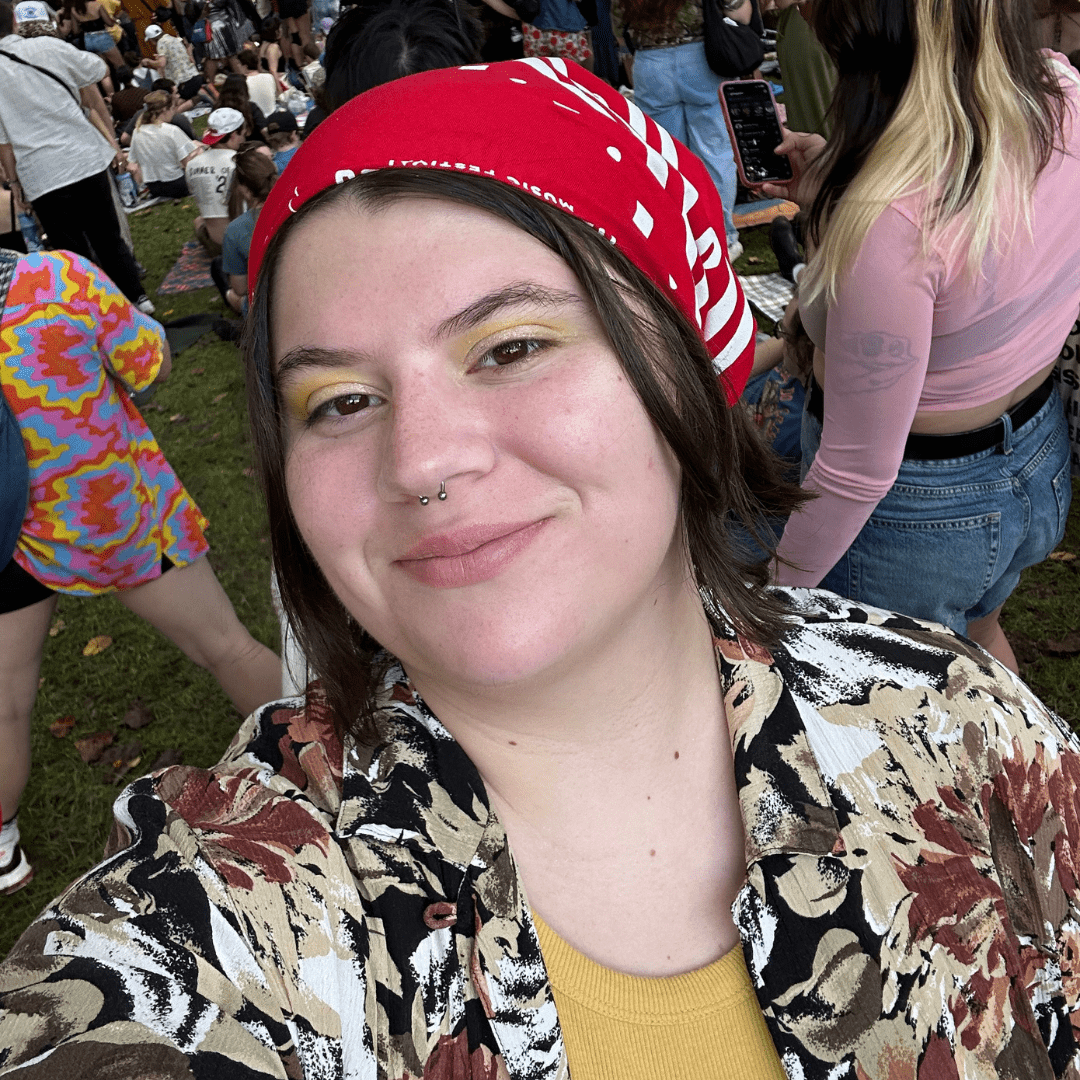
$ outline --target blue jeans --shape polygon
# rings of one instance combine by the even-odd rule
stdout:
[[[1002,605],[1017,585],[1022,570],[1045,559],[1064,536],[1071,496],[1070,463],[1067,429],[1060,395],[1054,392],[1037,413],[1014,433],[1007,413],[1004,417],[1005,439],[1001,446],[949,461],[903,460],[897,479],[849,549],[822,581],[820,586],[856,601],[939,622],[964,635],[968,622],[985,617]],[[803,419],[803,469],[807,471],[820,445],[821,423],[805,412]]]
[[[707,64],[703,42],[696,42],[667,48],[640,49],[635,53],[633,66],[634,100],[641,110],[702,159],[711,176],[723,203],[725,232],[729,246],[739,238],[732,220],[731,209],[736,202],[737,173],[730,141],[718,95],[721,80]]]

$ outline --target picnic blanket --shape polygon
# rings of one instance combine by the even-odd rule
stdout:
[[[755,275],[739,275],[739,280],[747,300],[756,309],[774,322],[779,322],[787,306],[795,292],[795,286],[780,274],[776,273]]]
[[[177,261],[165,277],[157,290],[158,295],[169,295],[192,291],[213,286],[214,282],[210,274],[211,256],[196,239],[186,241]]]

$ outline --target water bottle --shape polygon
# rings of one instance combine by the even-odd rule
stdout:
[[[117,180],[121,201],[126,208],[134,207],[138,201],[138,197],[136,185],[133,177],[130,172],[126,171],[117,175]]]

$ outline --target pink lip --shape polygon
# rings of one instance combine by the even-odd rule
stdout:
[[[483,582],[496,576],[533,541],[550,518],[544,518],[538,521],[471,526],[450,533],[428,537],[413,546],[396,564],[418,582],[437,588],[455,588]]]

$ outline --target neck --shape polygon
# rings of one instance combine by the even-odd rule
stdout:
[[[698,768],[710,769],[721,757],[713,751],[726,737],[712,634],[695,587],[685,583],[649,596],[640,609],[619,620],[617,629],[594,648],[534,678],[508,686],[452,686],[417,674],[413,683],[477,767],[503,824],[547,834],[579,833],[583,824],[645,806],[644,790],[675,786]]]

